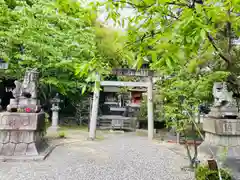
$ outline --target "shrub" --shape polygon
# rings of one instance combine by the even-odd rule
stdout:
[[[64,131],[60,131],[59,133],[58,131],[58,137],[61,138],[65,138],[66,136]]]
[[[195,172],[196,178],[196,180],[219,180],[218,171],[211,170],[205,165],[206,166],[201,165],[199,166],[198,167]],[[222,169],[221,167],[220,171],[222,179],[223,180],[232,180],[232,177],[230,173],[227,169]]]
[[[45,122],[48,126],[49,122],[49,117],[50,117],[48,113],[45,112]]]

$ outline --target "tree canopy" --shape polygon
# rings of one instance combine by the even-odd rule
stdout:
[[[62,94],[74,95],[79,94],[79,90],[92,80],[96,71],[106,71],[109,67],[119,65],[114,62],[118,59],[120,60],[124,55],[122,48],[122,40],[119,33],[114,30],[106,28],[100,26],[96,19],[96,14],[92,13],[91,9],[82,6],[80,2],[68,0],[47,1],[45,0],[36,1],[32,0],[23,1],[19,0],[0,0],[0,58],[9,63],[9,69],[1,73],[1,76],[16,79],[21,78],[26,68],[37,68],[40,73],[40,89],[44,99],[48,99],[51,94],[51,90],[54,89]]]
[[[229,69],[235,64],[234,53],[235,48],[232,46],[232,39],[239,35],[239,24],[240,18],[239,16],[240,0],[230,0],[222,2],[217,0],[213,1],[208,0],[200,1],[195,0],[191,1],[185,0],[176,1],[168,0],[163,1],[147,0],[139,1],[107,1],[103,3],[109,11],[109,18],[115,19],[117,23],[120,15],[118,12],[119,9],[124,8],[132,8],[135,14],[127,19],[122,19],[119,23],[124,24],[128,23],[128,34],[129,46],[133,49],[137,48],[139,52],[139,56],[137,60],[141,61],[144,56],[151,57],[152,64],[155,68],[164,72],[171,73],[182,68],[183,66],[187,66],[190,72],[194,72],[199,65],[205,65],[213,60],[217,55],[221,61],[223,61],[225,65],[223,69]],[[225,47],[221,45],[225,43]]]
[[[239,14],[240,4],[239,0],[232,1],[232,0],[221,2],[217,0],[192,1],[184,0],[175,1],[171,0],[157,1],[153,0],[133,1],[109,1],[111,0],[96,4],[104,7],[108,10],[108,17],[114,20],[121,25],[128,23],[127,34],[128,38],[127,47],[138,54],[136,60],[140,65],[146,57],[151,63],[151,68],[163,75],[173,75],[180,78],[175,81],[178,81],[182,79],[187,81],[190,78],[196,81],[202,81],[210,83],[207,87],[211,86],[212,82],[209,78],[216,80],[223,80],[231,74],[234,82],[236,83],[239,72],[239,48],[232,43],[235,38],[239,37],[239,26],[240,18]],[[126,19],[120,19],[119,9],[129,8],[133,9],[133,15]],[[202,94],[210,94],[211,88],[207,88]],[[197,97],[203,99],[207,97]]]

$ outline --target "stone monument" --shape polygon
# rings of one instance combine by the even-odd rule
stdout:
[[[204,161],[212,158],[216,158],[221,162],[222,157],[221,157],[224,151],[226,153],[224,158],[226,161],[221,163],[233,161],[240,158],[240,120],[238,117],[238,109],[236,105],[236,100],[232,98],[233,93],[228,91],[226,82],[215,82],[213,88],[214,103],[210,112],[206,118],[203,122],[203,129],[205,132],[205,138],[202,144],[198,147],[199,155],[199,160]]]
[[[23,83],[18,82],[20,81],[15,81],[16,88],[13,91],[14,99],[10,99],[10,103],[7,107],[7,112],[0,112],[0,156],[4,158],[4,157],[15,156],[35,156],[39,155],[39,151],[40,147],[43,143],[43,139],[45,132],[45,113],[41,111],[41,108],[37,99],[37,91],[38,73],[35,69],[31,69],[26,71]]]

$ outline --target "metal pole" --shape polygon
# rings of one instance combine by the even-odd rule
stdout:
[[[147,91],[148,99],[148,139],[151,140],[153,139],[154,133],[154,126],[153,111],[153,83],[152,78],[150,75],[148,78],[149,83],[148,81],[148,93]]]
[[[100,87],[100,77],[98,73],[97,72],[96,77],[95,86],[93,98],[92,109],[90,120],[89,138],[89,139],[94,140],[96,137],[96,127],[97,123],[98,109],[99,103]]]

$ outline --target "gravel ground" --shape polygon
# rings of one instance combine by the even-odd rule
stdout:
[[[141,137],[126,133],[127,134],[120,134],[112,135],[108,138],[102,141],[90,142],[83,144],[70,144],[56,148],[45,161],[39,162],[0,162],[0,180],[189,180],[193,179],[193,173],[181,171],[180,167],[186,165],[188,162],[183,157],[176,154],[163,145],[158,144],[148,141],[146,137]]]

